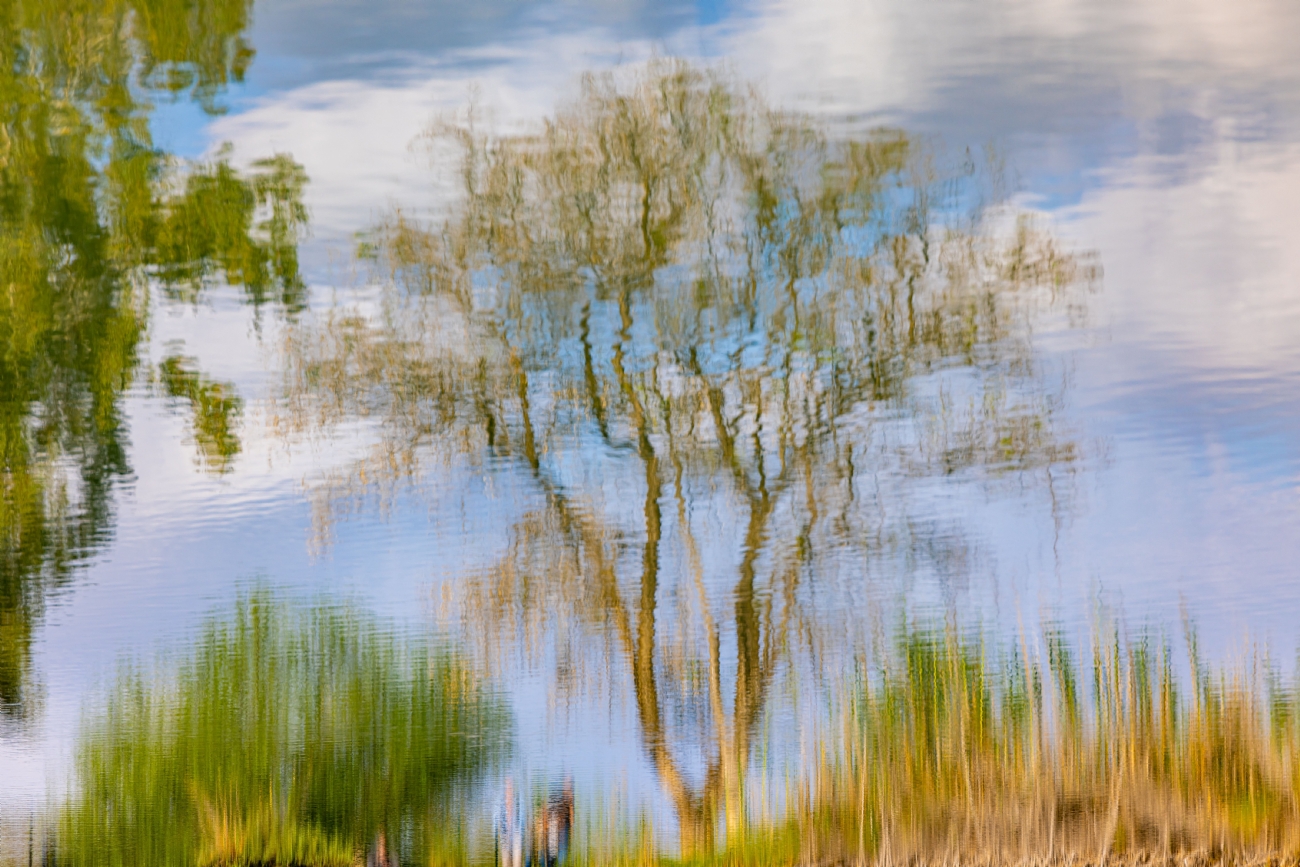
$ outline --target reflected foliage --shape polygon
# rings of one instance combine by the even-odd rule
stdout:
[[[302,303],[295,251],[302,222],[302,171],[285,156],[256,165],[250,174],[237,173],[223,159],[206,166],[184,167],[152,146],[142,88],[157,82],[209,104],[220,86],[241,76],[251,56],[241,34],[251,5],[243,0],[147,0],[109,3],[0,1],[0,470],[0,707],[19,716],[27,702],[31,632],[48,592],[111,533],[113,485],[130,474],[120,400],[137,373],[137,347],[146,326],[149,286],[158,281],[194,295],[202,280],[217,274],[245,288],[251,301],[278,300],[292,307]]]
[[[222,111],[216,99],[228,83],[242,82],[255,52],[244,35],[252,19],[252,0],[135,0],[129,3],[131,35],[139,53],[145,86],[177,96],[188,95],[213,114]]]
[[[107,865],[166,864],[231,865],[281,864],[350,865],[380,843],[406,864],[428,852],[457,814],[454,796],[469,784],[503,746],[508,721],[503,706],[481,686],[478,676],[449,653],[410,636],[398,635],[353,608],[322,605],[303,607],[258,592],[240,601],[233,616],[210,621],[192,653],[178,664],[154,672],[126,671],[81,734],[76,761],[79,782],[58,833],[57,863]]]
[[[273,302],[292,312],[299,312],[305,304],[305,288],[298,269],[297,243],[308,217],[300,199],[307,180],[303,169],[285,154],[252,163],[253,173],[246,178],[222,161],[189,173],[184,180],[184,193],[163,204],[149,264],[171,295],[193,301],[215,274],[221,274],[227,282],[242,286],[250,303],[257,305]],[[264,220],[255,220],[259,208],[269,214]]]
[[[195,359],[173,354],[160,363],[158,373],[159,381],[168,396],[188,402],[193,414],[192,431],[198,450],[200,463],[210,472],[221,473],[229,471],[233,458],[240,452],[240,443],[235,428],[243,406],[242,401],[235,392],[233,384],[210,380],[195,367]]]
[[[391,495],[441,461],[520,478],[533,493],[498,564],[457,583],[455,609],[490,659],[507,666],[521,647],[535,664],[548,665],[560,694],[597,682],[628,691],[646,753],[677,813],[684,851],[709,851],[720,825],[734,839],[748,818],[747,768],[774,691],[797,695],[796,673],[820,671],[824,655],[845,649],[866,628],[861,594],[889,574],[951,576],[971,560],[959,532],[914,516],[913,505],[930,478],[987,490],[1067,472],[1080,453],[1056,417],[1061,395],[1042,368],[1031,339],[1034,323],[1075,310],[1097,271],[1088,259],[1065,252],[1034,220],[1000,203],[989,180],[964,160],[947,170],[934,150],[899,130],[878,130],[850,140],[830,137],[809,117],[774,110],[730,80],[666,61],[627,81],[591,76],[580,99],[533,135],[500,139],[451,122],[431,131],[435,141],[456,140],[464,152],[461,205],[432,228],[396,214],[363,248],[393,279],[381,316],[334,313],[290,334],[282,430],[311,432],[354,419],[377,420],[375,453],[319,488],[322,533],[342,508]]]

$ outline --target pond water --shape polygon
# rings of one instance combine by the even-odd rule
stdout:
[[[1193,623],[1208,657],[1232,662],[1262,651],[1291,668],[1300,628],[1300,53],[1300,6],[1283,0],[1072,2],[559,2],[440,4],[390,0],[213,0],[95,4],[50,0],[4,6],[0,165],[3,503],[0,507],[0,812],[24,816],[72,787],[79,739],[120,685],[122,665],[217,665],[203,632],[269,593],[303,622],[316,605],[345,605],[346,633],[457,648],[514,734],[481,780],[486,799],[507,775],[537,788],[571,776],[580,795],[651,816],[663,841],[701,834],[739,772],[753,814],[780,810],[780,785],[810,762],[819,721],[860,662],[906,620],[983,630],[1039,653],[1045,625],[1084,645],[1102,622],[1182,639]]]

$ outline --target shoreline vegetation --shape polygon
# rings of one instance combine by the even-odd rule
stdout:
[[[297,604],[263,589],[240,598],[232,615],[209,619],[192,651],[175,662],[165,660],[153,670],[127,665],[106,697],[84,721],[74,756],[75,783],[69,800],[51,817],[50,864],[114,867],[149,864],[224,865],[289,864],[348,867],[358,850],[446,848],[456,838],[457,800],[509,744],[506,707],[454,653],[417,635],[399,633],[350,604]]]
[[[783,817],[714,823],[732,828],[713,851],[661,852],[652,819],[621,814],[617,801],[578,803],[569,863],[576,865],[887,865],[1300,864],[1300,690],[1263,658],[1242,666],[1211,666],[1200,659],[1190,629],[1184,654],[1153,635],[1126,637],[1113,627],[1097,628],[1084,661],[1058,632],[1043,635],[1042,658],[1026,648],[953,629],[909,626],[879,659],[861,665],[856,681],[836,689],[840,705],[816,739],[816,760],[787,787]],[[387,827],[390,852],[404,864],[490,863],[491,835],[466,809],[509,724],[502,711],[447,654],[403,650],[343,609],[315,608],[302,627],[269,595],[243,599],[233,620],[209,625],[197,653],[171,674],[151,678],[126,670],[101,712],[86,721],[77,755],[78,791],[38,824],[30,861],[40,864],[354,865],[367,863]],[[28,863],[29,852],[16,850],[10,821],[4,865]],[[384,676],[372,665],[420,660]],[[332,717],[337,734],[324,737],[317,723]],[[304,664],[318,676],[283,680]]]
[[[787,786],[788,814],[761,824],[749,823],[717,850],[666,858],[641,841],[641,849],[604,850],[587,835],[578,837],[585,864],[876,865],[1034,865],[1149,864],[1300,864],[1300,688],[1261,657],[1244,666],[1210,666],[1200,659],[1194,632],[1187,630],[1187,652],[1176,654],[1169,641],[1147,634],[1127,638],[1112,626],[1095,629],[1088,657],[1080,663],[1061,633],[1046,632],[1042,660],[1011,644],[996,648],[983,636],[946,628],[908,627],[885,658],[862,668],[858,682],[845,686],[833,722],[816,741],[816,760],[801,779]]]
[[[1022,647],[991,652],[982,639],[946,632],[907,631],[890,661],[865,678],[842,713],[843,734],[829,747],[802,799],[808,805],[800,826],[813,831],[812,855],[850,860],[871,851],[881,863],[973,861],[1003,863],[1168,859],[1174,856],[1251,863],[1300,853],[1300,730],[1297,726],[1300,693],[1262,659],[1240,668],[1208,666],[1199,656],[1194,632],[1188,629],[1186,655],[1179,659],[1168,642],[1152,636],[1124,637],[1116,628],[1100,627],[1093,634],[1090,656],[1078,664],[1061,634],[1045,634],[1045,659],[1034,660]],[[1180,683],[1179,668],[1192,672],[1188,683]]]

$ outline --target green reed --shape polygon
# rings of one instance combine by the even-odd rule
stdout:
[[[365,852],[382,848],[406,858],[454,843],[455,799],[503,746],[508,721],[502,705],[455,656],[420,639],[396,636],[351,607],[294,606],[261,591],[240,600],[231,619],[210,621],[191,655],[160,673],[124,669],[103,706],[86,724],[78,746],[74,794],[60,817],[56,838],[58,863],[106,865],[241,865],[264,864],[348,865]]]

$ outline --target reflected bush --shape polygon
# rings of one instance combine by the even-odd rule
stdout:
[[[83,727],[76,758],[77,788],[60,820],[58,863],[106,865],[352,864],[361,853],[381,846],[406,858],[433,845],[456,811],[452,804],[503,747],[509,723],[503,706],[450,651],[384,630],[377,621],[350,607],[299,606],[260,591],[240,600],[232,617],[210,621],[189,657],[161,671],[124,670],[101,709]]]

